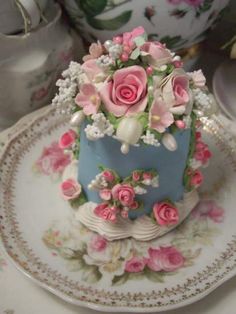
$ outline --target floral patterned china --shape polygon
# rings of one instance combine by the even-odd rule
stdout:
[[[149,39],[156,40],[166,43],[169,49],[178,49],[188,47],[204,39],[209,29],[217,22],[229,0],[150,0],[146,1],[138,0],[85,0],[81,1],[77,0],[60,0],[67,12],[73,24],[83,38],[88,42],[93,42],[98,38],[101,42],[111,38],[118,33],[122,33],[140,25],[144,27],[149,35]]]
[[[236,157],[235,153],[236,143],[230,136],[216,117],[212,119],[203,119],[203,136],[213,152],[213,157],[210,166],[204,170],[205,182],[201,190],[201,200],[188,218],[175,230],[158,239],[146,242],[141,242],[130,238],[111,242],[86,228],[74,219],[76,212],[67,202],[62,200],[58,189],[65,169],[76,167],[58,145],[57,140],[66,127],[66,117],[57,115],[54,108],[50,107],[29,118],[14,128],[3,148],[0,159],[0,225],[3,244],[7,253],[17,268],[38,284],[66,301],[98,310],[113,312],[158,312],[183,306],[201,299],[236,273],[235,209]],[[4,267],[4,263],[0,262],[0,267]]]

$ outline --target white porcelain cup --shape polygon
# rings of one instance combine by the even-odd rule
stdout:
[[[7,34],[13,34],[24,30],[24,21],[23,14],[25,13],[28,17],[31,23],[30,28],[32,29],[38,26],[40,22],[42,12],[43,12],[47,4],[48,0],[0,0],[0,33]]]
[[[73,57],[73,40],[66,27],[61,20],[61,11],[59,7],[52,2],[50,7],[47,11],[47,17],[48,23],[40,26],[34,31],[25,35],[17,36],[8,36],[0,34],[0,106],[0,128],[5,128],[13,124],[24,115],[45,105],[48,105],[55,93],[55,83],[62,71],[66,68]]]

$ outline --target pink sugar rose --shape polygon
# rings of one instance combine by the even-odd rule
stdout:
[[[136,182],[140,180],[140,173],[137,171],[133,171],[132,176],[132,180]]]
[[[173,225],[178,223],[179,219],[178,209],[175,206],[168,202],[162,201],[164,202],[156,203],[154,204],[153,209],[153,213],[156,220],[159,225],[164,226]]]
[[[126,46],[131,47],[129,48],[134,48],[135,44],[134,39],[139,36],[143,35],[145,32],[144,28],[141,26],[134,28],[131,32],[127,32],[123,33],[123,45]]]
[[[155,67],[159,68],[162,65],[164,65],[171,62],[172,61],[172,57],[170,52],[164,45],[159,42],[147,42],[143,44],[140,49],[141,51],[141,55],[148,63],[150,65],[155,68]]]
[[[60,190],[61,188],[62,195],[65,200],[71,200],[77,198],[81,193],[81,186],[76,180],[72,179],[67,179],[67,180],[62,182],[60,186]]]
[[[113,76],[113,81],[105,82],[100,92],[104,105],[108,111],[118,117],[135,113],[142,112],[145,110],[147,103],[147,76],[145,70],[139,66],[136,65],[125,68],[116,71]]]
[[[102,174],[104,178],[107,182],[113,182],[115,178],[114,174],[110,171],[109,170],[105,170],[105,172],[104,170]]]
[[[151,173],[145,172],[147,173],[143,173],[143,179],[146,180],[151,180],[153,177],[152,173]]]
[[[169,272],[174,271],[182,267],[183,267],[185,259],[184,258],[181,252],[179,251],[174,247],[168,246],[170,247],[161,247],[157,249],[149,248],[148,252],[149,254],[149,258],[147,261],[147,265],[151,270],[156,271],[164,271]]]
[[[70,154],[65,154],[62,148],[60,148],[58,143],[57,142],[53,142],[49,147],[45,147],[43,150],[42,154],[38,160],[37,159],[36,165],[41,172],[46,175],[50,175],[56,173],[62,173],[67,165],[71,163],[71,158]]]
[[[169,109],[166,104],[161,98],[155,98],[153,102],[150,109],[149,114],[149,127],[153,129],[154,129],[160,133],[164,133],[167,127],[169,127],[174,121],[173,113],[169,112]]]
[[[62,150],[63,149],[71,148],[73,144],[74,144],[77,137],[77,135],[75,131],[71,129],[70,130],[66,132],[60,137],[59,142],[59,146]]]
[[[112,195],[111,192],[111,190],[109,189],[103,189],[99,191],[99,195],[101,198],[102,199],[106,201],[110,200]]]
[[[191,186],[197,187],[201,185],[203,181],[203,176],[202,174],[199,170],[195,170],[192,174],[190,181]]]
[[[80,87],[80,91],[75,98],[75,102],[79,107],[83,108],[83,111],[85,115],[91,115],[97,113],[98,109],[100,105],[101,101],[100,97],[96,90],[96,89],[93,85],[89,83],[85,83]]]
[[[134,201],[135,193],[133,187],[127,184],[116,184],[112,189],[112,195],[115,200],[119,200],[119,201],[123,206],[127,206],[129,207]]]
[[[183,112],[181,113],[184,113],[186,104],[188,103],[190,99],[189,92],[189,79],[188,75],[181,69],[177,68],[173,70],[173,72],[166,78],[165,78],[162,84],[162,91],[164,102],[170,107],[175,107],[170,110],[174,113],[178,113],[176,112],[181,108],[174,108],[176,107],[182,106],[181,109],[183,106]]]
[[[90,248],[94,251],[99,252],[101,252],[105,250],[107,246],[107,240],[100,235],[94,235],[91,240],[90,244]]]
[[[81,67],[90,81],[93,81],[97,75],[102,74],[103,74],[103,72],[99,66],[98,68],[98,66],[95,59],[90,59],[83,63]]]
[[[109,204],[105,203],[100,203],[102,204],[97,205],[94,210],[94,214],[103,219],[106,220],[113,222],[117,221],[116,220],[116,209],[114,208],[109,207]]]
[[[196,207],[195,207],[193,212],[192,213],[193,216],[196,217],[205,218],[209,218],[216,223],[220,223],[223,222],[224,218],[224,214],[225,210],[221,207],[216,204],[214,200],[202,200],[204,201],[200,201]]]
[[[100,57],[103,53],[103,48],[102,44],[98,41],[97,43],[92,43],[89,48],[89,54],[84,56],[83,58],[82,58],[84,62],[85,62],[92,59],[96,59]]]
[[[130,260],[126,261],[125,266],[125,270],[126,272],[135,273],[143,271],[143,268],[144,270],[146,264],[146,260],[144,258],[136,257],[132,257]]]
[[[189,76],[192,80],[195,87],[204,87],[206,83],[206,79],[202,71],[203,70],[198,70],[196,71],[195,71],[188,73]]]

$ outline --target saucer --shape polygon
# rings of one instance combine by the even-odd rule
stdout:
[[[70,163],[70,158],[58,149],[57,139],[67,128],[67,119],[56,114],[54,108],[48,107],[12,129],[0,157],[0,225],[3,244],[10,259],[20,271],[42,287],[68,302],[97,310],[111,312],[160,312],[180,307],[194,302],[204,297],[224,282],[236,274],[235,192],[236,176],[236,143],[217,118],[203,119],[204,128],[203,135],[213,153],[210,166],[204,170],[205,182],[200,192],[201,200],[190,216],[175,230],[156,240],[141,242],[131,239],[109,242],[84,227],[73,219],[75,212],[61,197],[58,189],[64,167]],[[147,259],[151,251],[156,254],[163,253],[167,259],[174,252],[178,262],[169,260],[168,268],[163,271],[154,271],[141,263]],[[131,259],[134,251],[137,259]]]

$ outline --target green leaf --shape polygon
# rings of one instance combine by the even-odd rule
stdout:
[[[134,49],[130,56],[130,59],[135,60],[139,57],[140,53],[140,49],[139,48],[135,48],[137,49]]]
[[[86,196],[85,195],[83,191],[82,191],[79,197],[75,199],[71,200],[70,199],[70,204],[72,208],[76,209],[80,206],[87,202],[88,201]]]
[[[140,47],[141,46],[146,42],[147,38],[146,34],[139,36],[134,39],[134,41],[137,47]]]
[[[78,5],[83,12],[88,16],[95,16],[102,13],[107,5],[107,0],[76,0],[77,5]]]
[[[148,113],[144,112],[138,116],[138,121],[142,124],[144,131],[148,126]]]
[[[129,278],[129,275],[131,275],[127,272],[125,272],[125,273],[119,276],[115,276],[112,280],[112,285],[121,285],[125,283],[126,283]]]
[[[89,25],[96,29],[101,30],[116,30],[120,28],[130,20],[132,13],[132,12],[130,9],[129,11],[125,11],[119,15],[117,17],[105,20],[95,18],[91,16],[87,16],[86,18]]]
[[[158,283],[156,282],[163,283],[164,283],[163,273],[159,272],[153,271],[147,268],[145,268],[144,273],[147,278],[148,279],[153,282]]]
[[[183,40],[181,36],[177,35],[179,36],[169,37],[171,36],[165,36],[161,38],[160,42],[164,43],[169,48],[174,48],[179,45],[183,45],[183,44],[188,41],[187,40]]]
[[[87,265],[83,267],[83,269],[82,280],[88,283],[95,283],[99,281],[101,279],[102,275],[98,269],[98,267],[93,265],[94,266]]]

